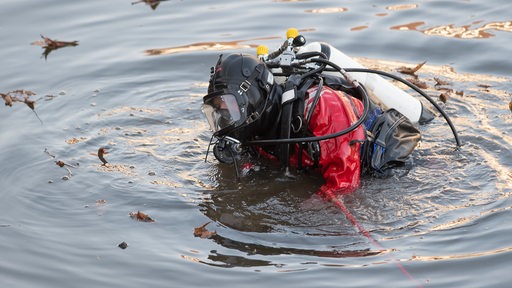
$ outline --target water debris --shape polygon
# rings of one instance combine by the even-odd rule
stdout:
[[[42,54],[46,60],[49,54],[54,50],[56,50],[65,47],[73,47],[78,45],[78,41],[60,41],[52,39],[49,38],[42,35],[40,35],[43,40],[35,41],[30,44],[40,46],[45,49]]]
[[[108,154],[108,153],[104,147],[102,147],[98,149],[98,154],[97,152],[98,157],[102,162],[103,164],[101,165],[105,166],[108,163],[106,159],[105,160],[104,155]]]
[[[67,175],[62,177],[63,180],[69,180],[72,176],[73,175],[71,170],[68,168],[78,168],[78,162],[76,165],[72,165],[60,160],[58,160],[54,163],[58,166],[62,168],[65,168],[68,173],[67,174]],[[56,158],[56,156],[50,153],[47,148],[45,148],[44,153],[45,153],[50,157],[54,159]]]
[[[447,91],[443,93],[442,92],[439,96],[439,99],[444,103],[446,103],[450,97],[451,91]]]
[[[477,87],[482,88],[481,91],[490,92],[490,88],[493,86],[491,84],[483,83],[482,84],[478,84]]]
[[[450,83],[439,78],[435,77],[433,78],[436,82],[435,86],[449,85]]]
[[[427,89],[428,88],[428,84],[427,86],[426,82],[420,80],[416,78],[410,78],[406,80],[413,84],[419,88],[423,89]]]
[[[140,3],[144,3],[148,5],[154,10],[157,8],[160,3],[160,2],[169,1],[167,0],[140,0],[138,1],[132,2],[132,6],[133,5]]]
[[[100,200],[96,200],[96,204],[99,205],[104,205],[108,202],[107,201],[103,199],[98,199]]]
[[[12,107],[13,103],[18,102],[26,104],[34,113],[38,119],[43,125],[43,122],[35,110],[35,103],[36,101],[29,98],[36,95],[36,93],[28,90],[18,89],[20,90],[15,90],[5,93],[0,93],[0,94],[2,98],[5,102],[5,106],[7,106]]]
[[[397,71],[403,74],[411,75],[417,77],[417,76],[415,73],[427,62],[425,61],[412,68],[403,66],[399,68],[398,69]]]
[[[136,211],[138,212],[130,212],[129,214],[131,218],[136,220],[140,222],[155,222],[155,220],[153,219],[148,215],[140,211]]]
[[[490,84],[482,83],[484,84],[478,84],[477,86],[482,88],[487,89],[493,86]]]
[[[216,235],[216,231],[208,231],[206,228],[206,227],[211,221],[206,223],[201,226],[194,228],[194,236],[196,237],[205,238],[209,238],[215,235]]]
[[[509,103],[509,108],[512,113],[512,99]]]
[[[118,243],[118,247],[124,250],[125,249],[129,246],[128,245],[127,243],[123,241],[123,243],[122,241],[119,245]]]

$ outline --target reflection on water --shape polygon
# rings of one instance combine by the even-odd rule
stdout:
[[[512,247],[507,247],[488,251],[478,252],[467,253],[463,254],[445,255],[426,256],[422,256],[416,255],[412,257],[412,260],[419,261],[434,261],[447,260],[460,259],[475,258],[489,256],[503,253],[507,253],[512,251]]]
[[[424,29],[419,28],[427,23],[420,21],[390,27],[390,29],[395,30],[407,31],[408,30],[418,31],[431,36],[439,36],[457,38],[465,39],[484,38],[488,38],[496,36],[488,31],[492,30],[508,32],[512,32],[512,21],[494,22],[487,23],[479,27],[472,28],[472,25],[480,24],[481,20],[470,25],[465,25],[458,27],[452,24],[448,25],[442,25]]]
[[[418,4],[401,4],[397,5],[391,5],[386,7],[386,10],[394,11],[398,11],[405,10],[414,9],[418,8]]]
[[[149,49],[145,51],[146,55],[163,55],[179,53],[198,51],[205,50],[220,51],[227,50],[240,50],[252,48],[256,48],[259,44],[249,43],[251,44],[244,44],[241,42],[258,41],[262,41],[266,40],[279,39],[279,37],[266,37],[262,38],[259,38],[243,40],[239,40],[222,42],[208,42],[192,43],[192,44],[174,47],[162,48]]]
[[[324,14],[335,13],[339,13],[344,12],[348,10],[347,8],[335,7],[331,7],[333,8],[325,8],[315,9],[305,10],[306,13],[315,13]]]

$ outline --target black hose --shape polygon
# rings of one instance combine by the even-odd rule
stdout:
[[[382,75],[391,78],[400,82],[406,85],[421,95],[431,103],[442,115],[451,129],[455,139],[457,147],[461,147],[462,145],[455,127],[449,117],[441,107],[429,96],[423,91],[415,85],[404,79],[398,76],[382,71],[364,68],[345,68],[344,70],[347,72],[353,72],[370,73]]]

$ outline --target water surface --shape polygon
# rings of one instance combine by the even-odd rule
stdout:
[[[43,124],[24,103],[2,106],[0,200],[0,287],[198,287],[202,286],[279,287],[507,287],[511,255],[512,114],[508,106],[512,92],[510,48],[512,33],[509,1],[319,1],[163,1],[154,9],[144,3],[132,4],[131,0],[103,1],[2,1],[0,93],[23,89],[35,92],[35,109]],[[423,139],[413,155],[413,168],[403,175],[386,179],[364,178],[360,189],[343,200],[348,209],[383,249],[358,232],[338,208],[313,196],[323,180],[317,175],[299,175],[298,181],[284,181],[278,168],[267,167],[236,184],[232,169],[203,158],[211,135],[199,109],[206,87],[210,69],[220,53],[240,52],[252,53],[258,44],[278,47],[288,27],[295,27],[310,41],[326,41],[369,66],[396,73],[398,67],[428,61],[418,74],[436,100],[441,92],[433,77],[448,81],[454,92],[443,106],[458,129],[464,146],[457,152],[449,128],[440,117],[422,128]],[[41,35],[63,41],[78,41],[78,46],[57,49],[44,56],[44,49],[31,43],[41,40]],[[194,229],[208,222],[207,230],[217,234],[209,238],[194,237]],[[154,223],[136,222],[128,213],[142,211],[154,219]],[[108,164],[104,167],[96,155],[99,147],[106,147]],[[125,250],[117,246],[122,242],[129,244]],[[62,161],[68,165],[60,167],[54,162]],[[401,266],[415,279],[408,278]]]

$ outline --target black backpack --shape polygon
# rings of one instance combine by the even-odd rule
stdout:
[[[361,152],[362,172],[365,174],[370,174],[376,176],[388,176],[393,168],[400,167],[404,165],[408,157],[413,151],[421,137],[420,131],[414,126],[408,118],[395,109],[389,109],[379,115],[371,126],[367,130],[368,139],[363,143]]]

